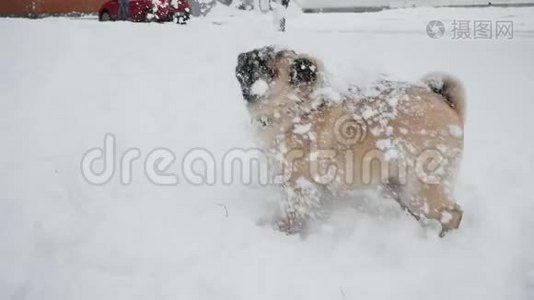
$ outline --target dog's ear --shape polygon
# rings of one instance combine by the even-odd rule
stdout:
[[[317,67],[314,62],[307,58],[296,58],[292,63],[290,67],[290,81],[291,85],[297,86],[306,85],[311,85],[315,83],[317,79]]]

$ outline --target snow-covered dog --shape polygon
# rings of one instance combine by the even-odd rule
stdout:
[[[278,50],[271,46],[239,54],[236,72],[249,112],[258,125],[258,134],[270,156],[283,170],[285,175],[281,185],[284,191],[282,205],[284,216],[278,224],[280,229],[289,233],[299,232],[310,218],[316,217],[325,196],[367,187],[378,187],[387,193],[416,218],[432,219],[438,221],[442,227],[441,235],[452,229],[459,228],[463,212],[455,202],[453,195],[453,182],[463,149],[463,131],[465,104],[462,84],[451,76],[440,74],[426,75],[418,85],[384,80],[364,89],[359,86],[340,97],[333,97],[320,61],[312,57],[289,50]]]

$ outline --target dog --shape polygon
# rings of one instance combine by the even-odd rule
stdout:
[[[320,60],[308,55],[269,46],[239,54],[235,73],[252,119],[258,128],[258,136],[272,163],[282,170],[283,178],[279,183],[283,193],[281,204],[283,215],[277,223],[279,229],[289,234],[301,232],[309,220],[318,217],[327,197],[365,188],[376,188],[395,200],[417,220],[435,220],[441,224],[440,237],[459,226],[464,213],[454,198],[454,181],[463,151],[463,133],[465,117],[465,95],[462,83],[451,75],[435,73],[424,76],[420,82],[412,84],[385,80],[381,80],[367,87],[356,87],[337,93],[329,84],[327,74]]]

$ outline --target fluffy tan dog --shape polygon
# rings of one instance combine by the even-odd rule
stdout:
[[[282,204],[284,215],[278,225],[281,230],[291,233],[300,232],[308,219],[315,218],[326,196],[356,189],[377,187],[384,191],[417,219],[430,219],[438,221],[442,227],[441,235],[452,229],[458,228],[462,217],[462,210],[455,202],[453,194],[453,182],[463,149],[463,131],[465,104],[463,87],[460,82],[448,75],[430,74],[417,84],[381,81],[364,89],[357,87],[341,96],[331,93],[322,65],[317,59],[288,50],[277,50],[271,46],[240,54],[236,71],[250,114],[259,126],[259,136],[271,158],[276,162],[283,175],[280,183],[284,192]]]

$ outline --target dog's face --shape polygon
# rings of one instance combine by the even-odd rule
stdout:
[[[238,60],[236,70],[236,76],[241,86],[242,94],[249,107],[266,104],[265,102],[277,97],[282,93],[286,94],[301,93],[311,90],[318,80],[318,66],[311,58],[299,55],[295,52],[290,50],[277,50],[273,47],[266,47],[242,53],[238,56]]]

